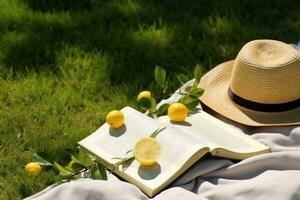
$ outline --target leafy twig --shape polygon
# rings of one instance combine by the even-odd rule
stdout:
[[[165,126],[164,128],[158,129],[151,134],[150,137],[154,138],[161,132],[167,128]]]
[[[67,181],[73,180],[71,179],[76,176],[89,170],[90,168],[91,167],[92,167],[92,165],[89,167],[85,168],[87,167],[85,167],[81,170],[75,173],[74,173],[67,178]]]
[[[119,161],[115,163],[112,167],[112,171],[114,171],[118,169],[119,169],[120,166],[122,166],[122,170],[126,169],[124,168],[124,164],[125,165],[132,161],[133,161],[134,157],[133,154],[132,156],[123,158],[112,158],[115,159],[120,159]]]

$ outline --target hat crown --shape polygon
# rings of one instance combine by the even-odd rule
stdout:
[[[284,103],[296,100],[300,98],[300,57],[299,52],[289,45],[279,41],[271,40],[254,40],[243,46],[235,60],[230,83],[231,90],[237,95],[247,100],[259,103],[272,104]]]

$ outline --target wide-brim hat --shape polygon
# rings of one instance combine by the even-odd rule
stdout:
[[[201,79],[199,86],[205,90],[200,99],[203,103],[218,113],[234,121],[251,126],[279,126],[300,124],[300,55],[298,51],[289,45],[280,41],[270,40],[254,40],[244,45],[238,54],[235,60],[228,61],[217,66],[204,75]]]

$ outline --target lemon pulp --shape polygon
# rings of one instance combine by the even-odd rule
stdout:
[[[150,137],[146,137],[139,140],[135,145],[134,152],[134,156],[137,161],[142,165],[145,166],[149,166],[155,164],[160,154],[161,148],[159,144],[156,140],[156,139]]]

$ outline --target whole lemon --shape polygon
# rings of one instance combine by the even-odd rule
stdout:
[[[25,171],[30,174],[35,175],[41,174],[40,173],[42,169],[39,163],[35,162],[32,162],[28,163],[25,167]]]
[[[106,117],[106,121],[110,126],[111,127],[116,129],[121,127],[124,123],[124,116],[122,112],[117,110],[113,110],[108,113]]]
[[[186,106],[184,104],[180,103],[173,103],[173,104],[169,106],[168,111],[168,115],[171,120],[175,122],[183,122],[187,116],[188,114],[188,110]]]
[[[137,101],[139,101],[143,98],[145,98],[149,100],[151,99],[151,92],[149,91],[143,91],[139,93],[137,97]]]

